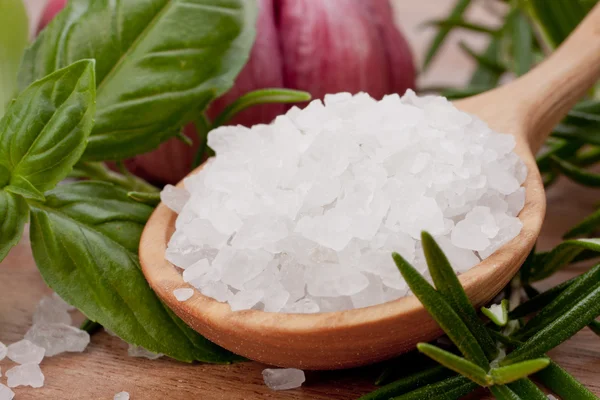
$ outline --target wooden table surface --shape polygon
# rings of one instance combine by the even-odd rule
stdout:
[[[354,370],[327,372],[307,372],[307,381],[301,389],[279,392],[270,391],[263,383],[261,373],[266,366],[252,362],[224,366],[180,363],[167,359],[153,361],[128,357],[125,343],[102,332],[93,336],[91,345],[81,354],[66,354],[44,359],[41,366],[46,378],[45,386],[41,389],[15,388],[16,400],[34,399],[39,400],[112,399],[117,392],[128,391],[133,400],[193,399],[206,400],[300,399],[323,400],[343,400],[354,399],[374,389],[372,382],[381,370],[381,366],[373,366]],[[31,324],[31,318],[38,300],[50,290],[45,286],[34,265],[27,238],[20,243],[0,265],[0,341],[8,344],[21,339]],[[563,179],[548,192],[548,211],[539,246],[544,250],[559,242],[561,234],[593,209],[593,205],[600,197],[598,191],[581,188]],[[550,353],[553,359],[573,374],[596,394],[600,395],[600,339],[586,329]],[[453,0],[393,0],[397,17],[413,46],[418,60],[422,59],[424,47],[433,33],[419,28],[423,21],[445,15]],[[466,79],[472,67],[469,60],[457,51],[455,44],[460,40],[466,40],[476,48],[484,44],[478,36],[455,35],[432,69],[420,77],[421,84],[460,84]],[[553,282],[543,282],[541,287],[545,287],[584,271],[585,266],[574,266],[552,277]],[[472,14],[475,18],[493,21],[481,8],[472,10]],[[6,358],[0,364],[3,373],[14,364]],[[35,15],[36,5],[42,4],[41,0],[28,0]],[[490,398],[484,391],[470,398],[485,399]],[[6,377],[1,377],[0,382],[6,383]]]

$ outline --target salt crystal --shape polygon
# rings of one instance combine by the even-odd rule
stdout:
[[[191,288],[179,288],[172,291],[176,299],[181,302],[189,299],[193,296],[194,292],[195,291]]]
[[[548,395],[547,396],[548,400],[558,400],[556,397],[550,394]]]
[[[50,357],[66,352],[83,352],[90,342],[90,335],[85,331],[72,326],[60,323],[52,323],[50,324],[35,324],[29,329],[25,335],[26,339],[45,349],[45,356]]]
[[[300,387],[305,381],[305,375],[302,370],[291,368],[285,369],[266,369],[262,371],[263,378],[266,385],[273,390],[287,390]]]
[[[0,400],[11,400],[14,398],[15,394],[10,388],[2,384],[0,384]]]
[[[172,185],[166,185],[160,195],[161,201],[171,209],[177,213],[180,213],[183,209],[184,206],[189,199],[190,196],[188,190],[178,188]]]
[[[20,364],[31,364],[29,363],[39,364],[44,357],[46,350],[38,345],[35,344],[27,338],[12,344],[8,346],[7,351],[8,358],[13,361]]]
[[[129,344],[128,347],[128,355],[132,357],[146,358],[151,360],[155,360],[159,358],[163,357],[163,354],[157,353],[152,352],[140,346]]]
[[[7,347],[4,343],[0,342],[0,361],[4,359],[6,356],[8,351]]]
[[[6,372],[7,380],[7,385],[11,388],[21,386],[29,386],[35,388],[41,388],[44,384],[44,376],[38,364],[36,363],[28,363],[22,365],[16,366],[10,369]]]
[[[183,279],[206,296],[229,304],[232,310],[252,309],[270,312],[301,313],[329,312],[375,305],[409,295],[410,290],[391,259],[391,253],[396,250],[426,278],[430,279],[420,240],[422,230],[432,234],[458,273],[466,272],[519,234],[523,225],[517,217],[525,204],[525,189],[519,186],[526,180],[527,168],[514,151],[516,142],[513,136],[493,132],[483,120],[459,110],[448,100],[437,96],[420,97],[410,90],[402,97],[390,94],[378,102],[365,93],[327,95],[324,101],[315,100],[303,109],[294,107],[268,125],[220,127],[209,134],[208,143],[217,153],[200,172],[184,179],[185,190],[167,186],[161,195],[164,202],[179,213],[166,253],[166,259],[183,270]]]
[[[128,392],[123,391],[116,394],[115,395],[113,399],[116,400],[129,400],[130,398],[130,396]]]
[[[262,299],[264,295],[264,291],[260,290],[253,291],[247,290],[241,290],[230,298],[229,303],[232,311],[238,311],[252,308]]]
[[[45,296],[40,301],[37,306],[33,316],[33,324],[54,323],[61,323],[71,325],[72,321],[71,317],[67,311],[69,306],[64,304],[61,300],[57,301],[57,299],[53,297]]]

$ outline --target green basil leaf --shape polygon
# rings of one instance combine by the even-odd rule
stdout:
[[[507,385],[510,389],[523,399],[532,400],[549,400],[545,393],[538,388],[531,380],[527,379],[521,379]]]
[[[451,27],[441,27],[433,39],[428,48],[426,53],[425,58],[423,65],[424,72],[429,66],[431,62],[444,42],[451,30]],[[471,0],[458,0],[455,5],[450,14],[448,18],[450,20],[455,20],[462,19],[467,10],[471,4]]]
[[[145,223],[153,209],[149,206],[129,200],[126,191],[108,183],[88,181],[63,185],[46,194],[47,201],[42,204],[32,204],[31,225],[31,242],[34,258],[43,277],[50,287],[69,303],[77,307],[90,319],[101,324],[128,342],[182,361],[230,362],[239,358],[208,341],[188,327],[163,305],[147,283],[141,271],[137,256],[139,239]]]
[[[535,377],[545,386],[563,399],[576,400],[598,400],[598,397],[590,391],[566,371],[554,362],[552,362],[549,366],[536,374]]]
[[[17,93],[17,77],[19,64],[24,51],[28,43],[28,17],[22,0],[3,0],[1,4],[0,21],[0,118],[4,115],[5,108]]]
[[[467,296],[455,272],[441,249],[430,234],[422,232],[421,237],[423,249],[433,281],[437,290],[454,308],[470,331],[476,337],[488,360],[492,360],[496,357],[498,352],[495,344],[489,336],[485,327],[478,317],[474,308]]]
[[[550,276],[556,271],[572,262],[579,255],[586,250],[596,252],[600,252],[600,239],[577,239],[573,240],[568,240],[563,242],[547,253],[542,253],[536,257],[532,264],[529,282],[532,282],[544,279]]]
[[[467,358],[483,368],[488,366],[488,360],[480,345],[451,304],[447,302],[445,298],[433,288],[417,270],[407,262],[397,253],[393,253],[393,258],[397,266],[408,285],[416,297],[420,300],[424,307],[445,332],[452,341]]]
[[[192,111],[205,108],[215,98],[227,91],[247,60],[255,35],[256,4],[255,0],[148,0],[126,1],[100,0],[70,0],[66,7],[45,29],[25,55],[19,79],[21,88],[62,66],[83,58],[96,58],[97,104],[96,122],[84,156],[84,160],[119,160],[149,151],[179,132],[181,126],[193,118]]]
[[[428,399],[432,400],[436,399],[451,400],[457,400],[479,388],[479,385],[478,385],[467,378],[462,376],[455,376],[447,379],[443,381],[425,386],[400,396],[391,398],[390,400],[419,400]]]
[[[539,359],[528,360],[504,367],[492,368],[490,372],[494,384],[507,384],[519,380],[537,372],[545,368],[550,364],[550,360],[547,358],[537,358]]]
[[[392,397],[401,395],[425,386],[437,383],[450,377],[455,375],[452,371],[442,366],[437,366],[408,376],[386,385],[374,391],[359,398],[358,400],[387,400]]]
[[[578,277],[563,291],[558,296],[531,319],[527,323],[527,324],[513,336],[517,339],[522,340],[527,339],[556,319],[570,310],[600,281],[600,263],[585,273]]]
[[[485,370],[467,359],[460,357],[437,347],[426,343],[419,343],[417,346],[418,350],[447,368],[456,372],[468,378],[479,385],[485,387],[489,386],[493,383]]]
[[[0,189],[0,262],[4,259],[12,248],[20,241],[23,231],[24,226],[28,219],[29,213],[29,208],[24,198]]]
[[[10,105],[5,116],[0,121],[0,164],[11,172],[10,187],[17,188],[12,190],[31,198],[39,198],[42,192],[51,189],[61,180],[65,178],[82,155],[90,132],[92,128],[95,103],[94,60],[82,60],[55,72],[34,83],[22,92]]]
[[[524,399],[517,394],[513,391],[507,386],[501,385],[495,385],[489,388],[491,392],[497,400],[530,400],[528,399]]]
[[[493,304],[489,307],[482,307],[481,310],[484,315],[486,315],[495,325],[503,327],[508,323],[508,300],[503,299],[500,304]]]
[[[542,328],[532,336],[521,346],[516,349],[500,362],[501,365],[508,365],[512,364],[543,355],[545,353],[571,337],[593,321],[600,315],[600,281],[579,300],[576,304],[553,321]]]

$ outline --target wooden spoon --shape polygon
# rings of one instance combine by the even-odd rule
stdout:
[[[176,214],[161,203],[147,223],[140,243],[140,258],[144,273],[151,286],[176,314],[197,331],[212,341],[236,353],[251,359],[278,366],[308,369],[339,369],[369,364],[396,356],[413,348],[419,342],[433,340],[442,332],[416,298],[412,296],[376,306],[339,312],[304,315],[262,312],[253,310],[232,312],[229,306],[206,297],[196,290],[192,298],[183,302],[176,301],[173,289],[192,287],[182,280],[181,273],[164,258],[167,242],[173,233]],[[600,6],[596,6],[568,40],[544,62],[527,75],[500,88],[455,103],[458,108],[477,115],[497,131],[513,134],[517,141],[516,151],[527,165],[529,172],[524,185],[526,189],[526,204],[519,216],[524,228],[518,236],[471,270],[461,275],[460,280],[473,304],[478,307],[490,301],[514,276],[532,248],[539,234],[545,212],[545,193],[534,156],[552,128],[600,77]]]

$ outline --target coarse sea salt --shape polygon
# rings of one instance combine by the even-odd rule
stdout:
[[[327,95],[323,103],[317,99],[303,109],[294,108],[268,125],[220,127],[209,134],[207,143],[216,153],[197,174],[185,179],[185,188],[167,187],[161,196],[163,202],[178,213],[175,232],[169,242],[165,258],[183,270],[183,279],[205,295],[229,304],[233,310],[255,309],[273,312],[306,313],[337,311],[379,304],[409,295],[409,288],[393,263],[391,252],[397,251],[429,279],[419,233],[426,231],[433,235],[459,274],[465,272],[519,234],[522,225],[517,216],[524,205],[525,191],[521,186],[527,175],[526,166],[514,151],[514,136],[494,132],[478,117],[459,111],[445,98],[433,96],[419,97],[409,90],[404,96],[390,95],[377,102],[365,93]]]
[[[2,361],[6,356],[8,351],[7,347],[4,343],[0,342],[0,361]]]
[[[19,365],[9,369],[6,373],[7,381],[7,385],[12,388],[20,386],[30,386],[34,388],[41,388],[44,384],[44,376],[38,364],[34,363],[29,363],[27,364]]]
[[[288,390],[300,387],[305,381],[305,375],[303,371],[295,368],[288,368],[284,369],[266,369],[262,371],[263,378],[266,385],[273,390]]]
[[[11,400],[14,398],[15,394],[11,389],[3,384],[0,384],[0,400]]]
[[[19,364],[39,364],[44,357],[45,353],[45,349],[35,344],[29,340],[24,339],[8,346],[8,358],[13,361]]]
[[[129,400],[130,398],[130,396],[128,392],[122,391],[124,392],[120,392],[116,394],[115,393],[114,400]]]

